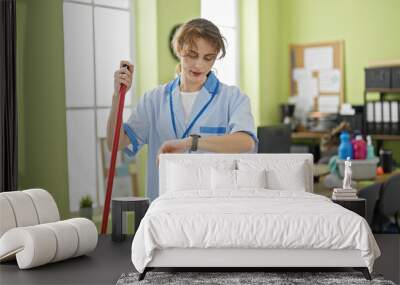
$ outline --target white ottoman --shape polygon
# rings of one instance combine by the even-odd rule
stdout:
[[[18,265],[20,269],[26,269],[78,256],[83,255],[95,249],[98,239],[98,235],[97,230],[93,222],[84,218],[77,218],[61,221],[59,221],[59,212],[54,200],[48,192],[42,189],[29,189],[31,190],[8,192],[0,193],[0,262],[16,258]]]

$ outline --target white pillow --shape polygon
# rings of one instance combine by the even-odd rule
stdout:
[[[235,169],[236,161],[231,159],[209,158],[205,157],[204,159],[193,159],[185,158],[170,160],[166,160],[165,171],[166,171],[165,186],[166,191],[202,190],[207,190],[211,191],[211,168],[220,169]]]
[[[238,160],[238,168],[241,170],[249,170],[266,169],[266,174],[267,188],[273,190],[305,191],[308,184],[306,173],[307,175],[305,161],[282,160],[268,161],[259,159],[257,160]]]
[[[211,183],[212,183],[211,187],[213,190],[224,189],[232,190],[236,190],[236,170],[224,169],[218,169],[212,168],[211,171]]]
[[[212,168],[211,172],[212,190],[224,189],[237,190],[243,188],[266,188],[267,184],[266,177],[266,170],[236,170],[218,169]]]
[[[265,169],[261,169],[263,170],[236,170],[237,182],[237,188],[267,188],[267,173]]]
[[[302,165],[297,165],[289,173],[275,169],[271,169],[267,171],[267,175],[268,187],[270,189],[277,190],[300,191],[306,192],[305,191],[306,180],[304,168]]]
[[[180,191],[198,189],[211,189],[211,167],[205,166],[187,166],[182,164],[170,163],[169,162],[168,166],[167,190],[168,191]]]

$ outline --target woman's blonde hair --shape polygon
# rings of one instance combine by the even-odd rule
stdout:
[[[201,38],[209,42],[217,51],[217,53],[221,53],[220,58],[224,57],[226,53],[225,43],[225,39],[220,32],[217,26],[210,21],[201,18],[197,18],[189,21],[182,25],[176,32],[172,40],[172,46],[174,51],[177,56],[182,52],[184,46],[188,45],[190,47],[194,47],[196,39]],[[177,73],[180,73],[180,63],[177,66]]]

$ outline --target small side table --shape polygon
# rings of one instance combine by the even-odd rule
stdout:
[[[118,198],[112,198],[112,241],[122,241],[125,239],[125,235],[122,233],[123,225],[122,226],[123,218],[123,212],[128,211],[135,211],[135,231],[138,229],[139,225],[147,210],[149,206],[149,199],[141,197],[122,197]]]
[[[333,202],[338,204],[345,208],[354,212],[360,215],[361,217],[366,218],[366,199],[362,198],[359,198],[355,199],[342,199],[336,200],[338,199],[332,199]]]

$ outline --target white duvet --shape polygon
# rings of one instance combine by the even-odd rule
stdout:
[[[170,192],[161,196],[152,203],[140,225],[132,243],[132,261],[136,269],[141,273],[152,258],[155,249],[176,248],[254,248],[327,249],[359,249],[367,267],[372,271],[374,260],[380,255],[380,251],[372,234],[368,224],[362,217],[334,203],[327,198],[319,195],[297,191],[283,191],[260,189],[242,189],[238,191],[221,191],[215,192],[193,191]]]

